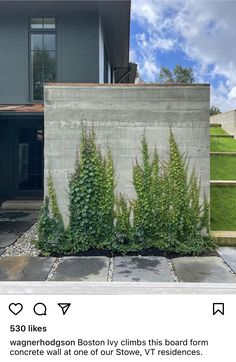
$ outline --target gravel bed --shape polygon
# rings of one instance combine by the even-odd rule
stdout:
[[[14,244],[6,248],[5,252],[1,255],[1,257],[8,256],[23,256],[34,257],[39,256],[40,252],[36,247],[32,241],[37,240],[37,224],[34,224],[33,226],[19,237]]]
[[[236,274],[227,263],[221,256],[222,255],[218,255],[219,258],[227,268],[231,274],[235,277],[236,277]]]
[[[52,279],[55,272],[59,264],[62,259],[63,258],[57,258],[54,264],[47,277],[46,281],[50,281]]]
[[[110,258],[109,261],[108,276],[107,280],[108,282],[112,282],[113,281],[114,265],[114,258]]]
[[[173,267],[172,263],[170,259],[167,259],[167,262],[171,271],[174,281],[174,282],[178,282],[178,278],[176,273]]]

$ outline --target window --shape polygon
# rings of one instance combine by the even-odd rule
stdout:
[[[107,51],[105,45],[104,48],[104,83],[108,83],[108,65],[109,63]]]
[[[42,190],[43,186],[43,129],[40,127],[31,126],[33,127],[19,129],[18,138],[18,191],[35,190]]]
[[[31,21],[31,29],[56,29],[56,27],[55,18],[40,17],[38,18],[32,18]]]
[[[55,18],[48,18],[32,18],[30,26],[30,46],[31,88],[31,97],[33,101],[38,101],[43,99],[43,83],[56,82],[56,35],[55,28],[56,30]]]
[[[114,70],[112,65],[111,64],[110,70],[110,74],[111,84],[115,83],[114,82]]]

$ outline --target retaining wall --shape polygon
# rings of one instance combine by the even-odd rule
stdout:
[[[210,117],[210,123],[214,124],[218,124],[222,125],[222,129],[223,127],[227,132],[231,134],[236,138],[236,110],[231,110],[233,111],[230,111],[218,114]]]
[[[132,85],[56,84],[45,86],[45,190],[49,167],[52,173],[63,217],[67,220],[68,214],[68,176],[73,170],[76,151],[80,143],[81,121],[89,125],[94,124],[96,132],[98,145],[104,150],[108,143],[112,151],[116,169],[117,179],[117,190],[125,193],[131,198],[136,196],[132,185],[132,165],[136,156],[140,156],[139,146],[144,130],[151,146],[156,146],[162,160],[168,157],[168,143],[169,131],[171,127],[182,152],[188,155],[190,163],[190,170],[194,167],[201,180],[202,189],[209,195],[210,175],[209,140],[209,99],[210,89],[209,85]]]

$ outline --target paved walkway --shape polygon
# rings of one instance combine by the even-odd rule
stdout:
[[[8,210],[0,209],[0,255],[4,253],[5,249],[13,244],[20,236],[23,233],[27,230],[36,222],[38,213],[37,211],[32,211]]]
[[[219,248],[220,257],[182,257],[169,260],[163,257],[118,257],[114,258],[100,257],[64,257],[59,259],[51,257],[0,257],[0,281],[51,281],[112,282],[150,282],[167,283],[171,282],[196,283],[236,283],[236,248],[226,247]]]
[[[173,282],[192,283],[236,283],[236,247],[222,247],[218,249],[219,257],[214,256],[210,257],[182,257],[169,260],[163,257],[117,257],[113,258],[101,257],[64,257],[59,259],[51,257],[31,257],[1,256],[6,248],[14,243],[24,231],[30,228],[35,222],[37,218],[37,211],[22,211],[6,210],[0,209],[0,281],[48,281],[52,282],[60,281],[103,282],[125,282],[140,283],[144,282],[153,283],[169,283]]]

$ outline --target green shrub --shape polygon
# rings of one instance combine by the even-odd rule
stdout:
[[[212,250],[214,245],[209,234],[209,206],[205,197],[203,204],[200,201],[200,184],[196,176],[195,171],[193,171],[191,177],[188,177],[188,165],[185,156],[181,154],[172,132],[170,130],[169,145],[169,159],[164,170],[164,176],[167,199],[168,207],[165,214],[166,226],[165,234],[163,239],[168,246],[165,250],[172,252],[195,255]]]
[[[103,157],[100,151],[96,146],[94,129],[88,130],[83,127],[81,142],[80,153],[76,159],[75,170],[70,179],[69,184],[69,210],[70,214],[69,231],[69,235],[73,245],[73,249],[77,251],[84,251],[93,248],[101,248],[108,247],[112,241],[114,229],[114,168],[111,153],[110,151]]]
[[[63,223],[62,215],[61,214],[58,205],[56,193],[53,182],[53,178],[52,177],[51,172],[49,172],[48,183],[48,192],[51,209],[52,215],[54,218]]]
[[[159,167],[158,157],[156,149],[152,158],[150,154],[145,136],[142,138],[142,145],[141,149],[142,153],[142,161],[141,165],[136,159],[135,165],[133,167],[133,182],[137,196],[136,200],[133,201],[133,211],[134,235],[136,242],[140,242],[145,244],[148,247],[152,239],[155,238],[159,228],[159,195],[161,190],[160,186]]]
[[[185,156],[181,154],[172,132],[170,130],[169,143],[169,159],[160,165],[156,148],[151,154],[145,135],[142,140],[141,147],[142,158],[140,162],[136,159],[133,169],[133,183],[137,196],[135,200],[129,201],[122,195],[114,196],[115,185],[114,166],[110,149],[104,156],[96,145],[94,129],[89,130],[83,127],[82,132],[80,150],[76,157],[75,169],[69,180],[69,226],[65,229],[59,208],[51,174],[48,179],[48,195],[41,210],[38,225],[38,245],[45,254],[58,252],[66,254],[94,249],[106,249],[124,254],[151,248],[156,248],[164,252],[188,255],[197,255],[211,250],[215,247],[210,237],[209,222],[209,206],[206,198],[201,202],[199,181],[194,171],[189,177],[188,163]]]
[[[128,200],[126,199],[124,195],[120,194],[116,196],[115,205],[115,232],[114,241],[112,245],[112,252],[118,252],[124,254],[128,252],[141,250],[144,245],[141,243],[137,244],[134,239],[133,228],[131,224],[131,219],[132,207]]]
[[[190,255],[195,255],[212,250],[214,246],[209,234],[209,206],[205,197],[203,203],[200,203],[200,185],[194,172],[188,178],[188,165],[186,161],[186,157],[180,153],[172,131],[170,131],[169,144],[169,159],[160,167],[158,161],[158,157],[156,149],[151,157],[145,137],[142,142],[142,160],[141,164],[137,162],[133,168],[133,176],[135,189],[137,194],[137,198],[134,202],[134,230],[136,240],[143,240],[146,248],[152,247],[157,248],[165,252],[169,252]]]
[[[41,250],[44,254],[57,253],[63,253],[69,251],[70,248],[68,244],[67,237],[65,231],[62,217],[58,206],[57,199],[52,177],[50,172],[48,180],[48,196],[45,197],[44,203],[42,207],[39,215],[38,224],[38,240],[36,243]]]

